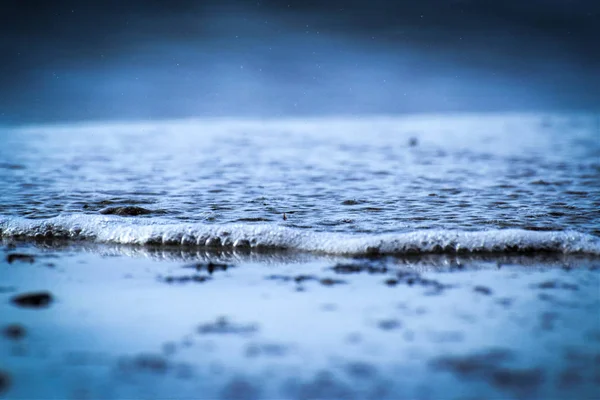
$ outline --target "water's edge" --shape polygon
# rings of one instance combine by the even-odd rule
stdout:
[[[196,223],[170,223],[161,219],[143,220],[124,219],[120,217],[79,215],[36,220],[20,218],[0,218],[0,237],[7,239],[23,239],[38,240],[55,239],[119,245],[174,248],[178,249],[233,250],[240,252],[291,251],[335,255],[371,256],[382,255],[439,254],[517,253],[522,254],[541,252],[565,254],[586,254],[592,256],[600,256],[600,237],[575,231],[531,231],[520,229],[499,229],[480,231],[438,230],[421,230],[397,233],[375,234],[349,234],[329,232],[317,232],[269,224],[238,224],[216,225]]]

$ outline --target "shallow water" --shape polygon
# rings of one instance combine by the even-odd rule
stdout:
[[[63,236],[104,242],[209,246],[233,246],[237,237],[239,246],[263,246],[336,253],[435,251],[550,251],[600,253],[600,116],[579,114],[476,115],[245,121],[209,120],[6,128],[2,130],[0,177],[5,186],[0,201],[0,228],[4,237]],[[465,236],[464,232],[486,232],[485,236]],[[535,236],[526,231],[550,231]]]
[[[600,117],[596,115],[484,115],[246,121],[208,120],[4,128],[0,132],[0,239],[0,398],[154,398],[159,397],[245,399],[274,398],[417,398],[597,398],[600,391],[600,321],[596,316],[600,301]]]
[[[116,398],[273,399],[439,399],[484,398],[595,399],[600,391],[600,322],[598,318],[600,274],[598,260],[582,255],[547,254],[509,255],[438,255],[366,259],[273,252],[263,254],[175,249],[51,241],[37,244],[12,243],[1,250],[0,319],[0,398]],[[15,303],[15,298],[40,291],[49,293],[49,303]]]

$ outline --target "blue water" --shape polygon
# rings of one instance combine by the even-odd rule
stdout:
[[[549,251],[600,254],[600,116],[589,114],[468,114],[357,118],[241,120],[218,119],[128,123],[96,123],[5,128],[1,130],[0,176],[4,188],[0,197],[0,229],[3,237],[57,237],[114,243],[212,247],[268,247],[332,253],[378,253],[482,251]]]

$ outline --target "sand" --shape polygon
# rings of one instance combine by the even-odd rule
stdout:
[[[184,398],[207,399],[312,398],[398,399],[599,398],[600,388],[600,259],[547,254],[466,256],[415,256],[407,258],[356,259],[293,253],[215,253],[134,247],[47,243],[4,243],[0,255],[0,398]]]

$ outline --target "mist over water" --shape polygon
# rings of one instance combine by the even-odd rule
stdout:
[[[16,3],[6,9],[5,33],[0,41],[6,60],[0,68],[0,122],[13,123],[56,121],[161,119],[198,116],[257,117],[395,114],[433,112],[573,110],[597,110],[600,104],[600,88],[596,72],[600,66],[592,38],[597,33],[598,6],[584,1],[568,8],[557,3],[527,4],[512,2],[486,6],[468,2],[426,1],[419,5],[400,2],[374,1],[368,7],[358,2],[289,3],[259,2],[252,4],[232,1],[213,3],[182,2],[171,7],[146,2],[82,4],[65,1],[30,9]]]

